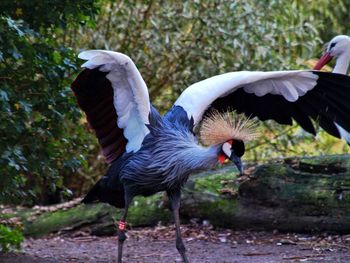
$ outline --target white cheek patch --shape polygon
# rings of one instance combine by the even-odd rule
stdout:
[[[231,144],[230,144],[227,142],[226,142],[222,145],[222,149],[225,154],[228,158],[231,156]]]

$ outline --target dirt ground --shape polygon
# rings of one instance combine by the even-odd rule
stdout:
[[[302,234],[283,234],[275,232],[258,232],[223,230],[214,230],[209,226],[188,225],[181,227],[187,249],[190,262],[197,263],[215,262],[220,263],[240,263],[305,262],[319,262],[346,263],[350,262],[350,235],[336,235],[320,234],[316,235]],[[27,239],[24,244],[22,253],[14,253],[0,256],[0,262],[15,263],[75,262],[115,262],[117,250],[117,237],[99,237],[91,236],[81,230],[80,232],[64,234],[38,239]],[[129,230],[124,252],[124,262],[141,263],[163,263],[182,262],[175,247],[173,227],[158,226],[154,228],[145,228]]]

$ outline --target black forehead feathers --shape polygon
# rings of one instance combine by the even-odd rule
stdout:
[[[239,140],[234,140],[232,144],[232,149],[235,155],[239,157],[243,156],[245,152],[245,146],[243,141]]]

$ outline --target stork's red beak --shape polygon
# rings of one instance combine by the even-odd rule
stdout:
[[[326,52],[319,60],[316,65],[315,65],[313,69],[316,70],[320,70],[324,66],[331,61],[333,57],[331,56],[329,52]]]

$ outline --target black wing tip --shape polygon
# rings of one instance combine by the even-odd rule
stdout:
[[[93,187],[82,200],[81,203],[88,204],[92,203],[96,201],[98,201],[99,184],[99,182],[97,182]]]
[[[80,202],[86,205],[94,203],[98,202],[97,201],[97,199],[92,199],[94,200],[84,197],[82,201]]]
[[[97,96],[104,93],[108,90],[112,91],[110,81],[105,76],[110,72],[105,72],[101,71],[97,68],[92,69],[84,68],[78,75],[71,85],[71,88],[77,96],[86,97]]]
[[[98,203],[98,202],[107,203],[117,208],[124,208],[125,204],[124,197],[124,191],[120,189],[118,189],[118,185],[114,185],[113,189],[111,189],[110,182],[110,178],[106,176],[103,176],[91,189],[87,194],[82,200],[81,203],[87,204]]]

